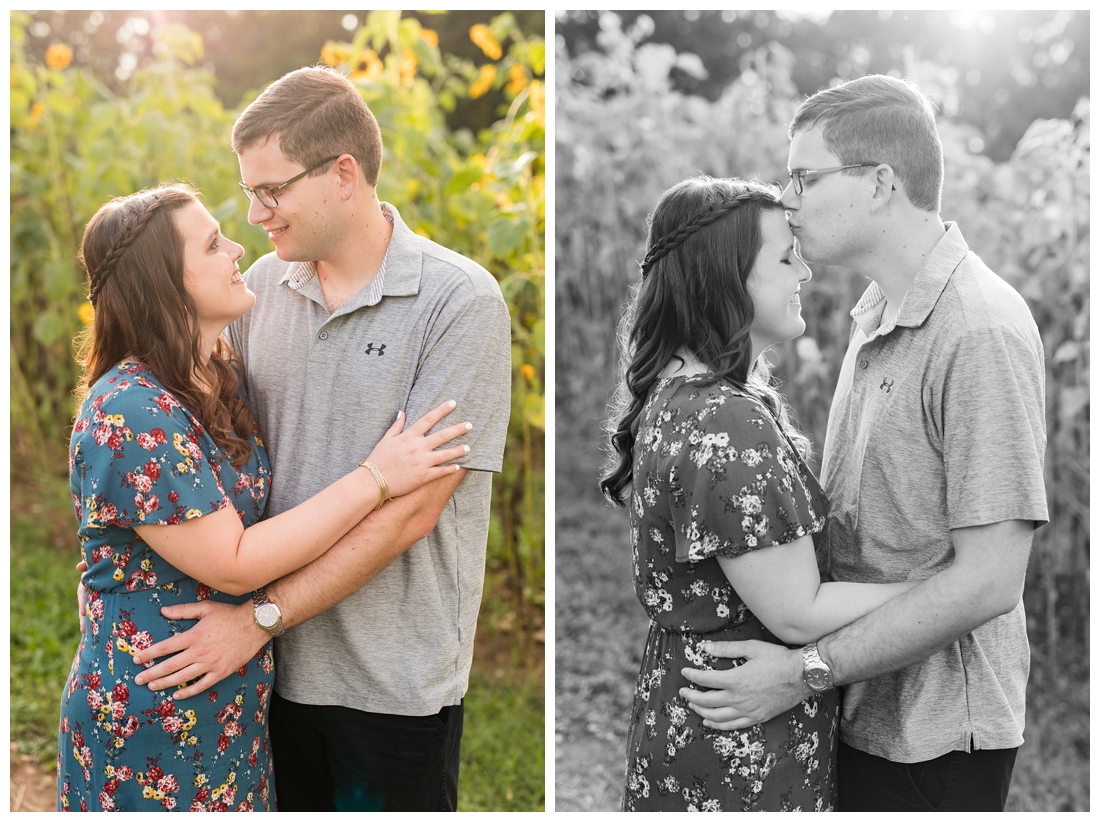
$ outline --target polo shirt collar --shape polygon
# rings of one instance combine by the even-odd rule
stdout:
[[[956,222],[945,222],[945,233],[925,259],[906,293],[893,327],[920,327],[931,312],[955,270],[969,252],[969,248]],[[879,328],[885,296],[877,283],[872,281],[850,314],[868,337]]]
[[[381,267],[385,274],[380,297],[391,296],[415,296],[419,290],[423,256],[420,238],[404,223],[397,209],[389,203],[381,202],[380,206],[388,218],[392,218],[393,230],[388,248]],[[280,280],[280,285],[286,285],[323,305],[325,301],[319,284],[315,262],[292,262]],[[372,288],[370,283],[346,303],[337,313],[342,313],[347,308],[359,307],[363,296]],[[362,304],[376,304],[376,299]]]
[[[397,209],[388,203],[381,203],[382,207],[388,210],[393,217],[394,228],[386,258],[386,278],[382,296],[414,296],[418,293],[423,266],[423,239],[410,229],[403,221]]]

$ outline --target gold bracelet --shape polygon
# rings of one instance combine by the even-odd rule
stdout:
[[[372,474],[379,489],[379,500],[373,511],[377,511],[389,498],[389,492],[388,485],[378,468],[370,462],[365,460],[359,464],[359,467],[367,468]]]

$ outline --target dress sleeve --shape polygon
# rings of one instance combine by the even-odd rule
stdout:
[[[218,464],[209,457],[215,446],[199,425],[172,395],[151,382],[140,378],[99,398],[87,420],[87,435],[81,438],[80,481],[86,524],[91,528],[113,525],[123,528],[155,524],[173,524],[220,510],[231,503],[220,481]]]
[[[673,453],[667,469],[676,539],[676,561],[696,562],[713,556],[734,557],[763,547],[786,543],[821,530],[824,525],[824,508],[820,490],[765,408],[757,401],[742,397],[717,397],[689,411],[685,421],[678,428],[683,437],[682,446]]]

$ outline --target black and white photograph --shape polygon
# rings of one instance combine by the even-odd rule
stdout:
[[[555,808],[562,811],[1081,811],[1089,809],[1089,13],[1085,11],[558,11],[555,20]]]

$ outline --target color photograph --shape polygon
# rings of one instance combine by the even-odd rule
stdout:
[[[11,811],[541,811],[545,809],[545,339],[546,19],[542,11],[83,11],[10,12]]]

